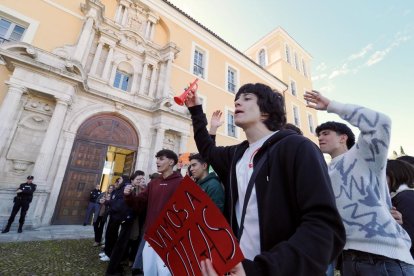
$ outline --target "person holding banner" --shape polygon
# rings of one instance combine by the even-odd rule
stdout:
[[[150,225],[151,226],[156,219],[165,204],[178,187],[182,180],[183,179],[180,173],[174,172],[173,168],[178,162],[178,155],[172,151],[167,149],[163,149],[156,154],[157,161],[156,159],[157,170],[161,175],[161,176],[150,181],[144,191],[136,196],[132,194],[133,188],[131,185],[126,186],[124,190],[124,196],[126,204],[139,214],[147,210],[146,220],[143,229],[144,233]],[[169,270],[165,265],[162,260],[146,241],[145,243],[143,253],[143,265],[144,275],[157,275],[162,276],[171,274]]]
[[[194,132],[194,138],[199,152],[211,165],[222,181],[225,187],[225,202],[224,213],[239,241],[245,259],[230,271],[232,275],[324,275],[329,263],[339,255],[345,243],[345,234],[344,227],[336,206],[325,161],[318,147],[308,139],[291,130],[282,129],[286,121],[286,117],[283,96],[266,85],[258,83],[242,85],[235,97],[235,122],[246,134],[247,140],[238,145],[223,147],[217,147],[206,129],[207,121],[197,94],[190,92],[185,102],[191,114]],[[216,275],[213,265],[208,259],[202,262],[203,275]]]

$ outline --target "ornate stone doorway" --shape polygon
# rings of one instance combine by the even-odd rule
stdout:
[[[130,174],[135,167],[136,153],[138,146],[138,137],[136,131],[126,120],[113,114],[100,114],[86,120],[80,127],[76,136],[60,192],[52,221],[53,224],[82,224],[88,203],[89,192],[94,189],[96,184],[102,184],[105,178],[104,171],[104,167],[108,167],[108,156],[113,153],[127,153],[122,168],[122,174]]]

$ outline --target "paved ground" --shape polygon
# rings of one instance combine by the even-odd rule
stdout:
[[[31,230],[25,230],[23,227],[23,233],[17,233],[17,229],[12,228],[9,232],[4,234],[0,234],[0,243],[7,242],[32,241],[52,240],[67,239],[84,239],[86,238],[93,239],[94,235],[93,228],[92,226],[72,225],[54,225],[52,226],[47,226],[38,228]]]
[[[33,275],[105,275],[107,264],[100,261],[98,255],[101,249],[98,247],[93,247],[93,231],[92,226],[80,226],[76,225],[72,226],[64,225],[66,226],[51,226],[39,228],[32,230],[25,230],[19,235],[14,228],[8,233],[0,234],[0,276]]]

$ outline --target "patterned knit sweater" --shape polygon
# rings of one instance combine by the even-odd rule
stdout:
[[[343,220],[346,231],[346,243],[344,249],[352,249],[384,256],[414,265],[414,261],[410,253],[411,242],[407,233],[396,221],[390,213],[391,201],[386,180],[386,166],[388,150],[390,141],[391,121],[388,116],[360,106],[339,103],[332,101],[327,108],[328,112],[337,114],[343,119],[359,129],[361,133],[355,145],[347,152],[332,159],[329,165],[329,172],[336,200],[338,210]]]

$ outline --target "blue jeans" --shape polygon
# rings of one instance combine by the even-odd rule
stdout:
[[[341,274],[343,276],[409,276],[414,276],[414,266],[400,261],[382,256],[359,251],[353,250],[345,250],[342,256],[343,257],[342,261]]]
[[[90,224],[91,222],[91,218],[92,214],[94,215],[93,222],[96,222],[97,217],[98,217],[100,205],[99,203],[91,202],[89,202],[88,205],[84,221],[84,224]]]
[[[331,265],[330,263],[326,272],[326,276],[334,276],[334,265],[332,262]]]

